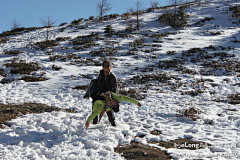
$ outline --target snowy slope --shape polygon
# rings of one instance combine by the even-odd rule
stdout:
[[[37,114],[29,114],[18,118],[11,121],[12,126],[0,130],[0,159],[123,159],[120,154],[113,151],[116,146],[129,144],[133,140],[146,145],[150,145],[165,151],[177,159],[240,159],[240,134],[239,130],[240,124],[240,104],[229,104],[228,95],[240,93],[240,72],[227,72],[219,70],[210,75],[201,74],[205,68],[198,63],[192,63],[189,59],[183,66],[195,72],[195,74],[182,73],[172,68],[158,68],[159,61],[181,59],[182,52],[194,48],[200,48],[215,46],[219,50],[206,49],[210,54],[225,52],[229,55],[236,55],[231,59],[239,62],[240,56],[240,43],[232,42],[235,38],[240,41],[240,29],[239,25],[231,23],[237,19],[231,17],[231,13],[222,13],[228,9],[230,4],[240,4],[237,0],[212,0],[199,6],[195,4],[190,8],[184,9],[190,16],[188,20],[190,25],[186,29],[177,31],[155,21],[165,10],[160,9],[149,13],[141,14],[141,30],[136,34],[124,38],[114,35],[111,40],[110,38],[96,40],[97,45],[90,48],[77,50],[73,49],[70,40],[60,41],[58,46],[44,50],[39,50],[27,47],[30,42],[40,42],[45,39],[46,29],[41,29],[10,37],[9,41],[0,44],[0,68],[4,69],[7,74],[11,71],[3,65],[14,57],[29,62],[39,62],[42,69],[35,72],[35,76],[43,73],[48,80],[40,82],[27,82],[20,80],[21,76],[8,74],[6,78],[15,79],[12,83],[0,84],[0,104],[41,103],[56,107],[76,109],[77,113],[56,112]],[[101,56],[91,57],[91,51],[96,51],[102,47],[119,48],[111,57],[114,65],[113,71],[124,84],[124,89],[138,89],[145,98],[139,101],[149,109],[146,111],[132,104],[122,103],[120,112],[115,114],[117,127],[110,126],[106,115],[102,119],[101,124],[95,125],[90,124],[89,129],[84,129],[83,125],[91,112],[91,101],[82,98],[86,91],[73,89],[73,87],[80,85],[88,85],[91,79],[97,76],[101,66],[90,63],[89,57],[100,64],[102,60]],[[92,22],[83,22],[82,26],[89,25],[84,30],[66,26],[52,27],[50,39],[54,40],[59,37],[67,37],[71,39],[97,32],[103,33],[105,27],[111,23],[114,30],[119,31],[126,29],[126,21],[119,18],[102,23]],[[147,141],[169,141],[181,138],[191,138],[196,141],[205,142],[214,146],[195,150],[172,148],[167,149],[156,144],[151,144]],[[140,75],[154,75],[163,72],[175,77],[167,83],[156,81],[135,84],[130,79]],[[196,122],[186,118],[176,117],[177,110],[185,109],[185,108],[194,107],[202,111]],[[87,63],[78,63],[71,65],[70,61],[50,61],[48,56],[59,55],[65,56],[71,53],[80,56]],[[138,48],[138,52],[134,54],[127,54],[129,50],[129,44],[137,39],[143,39],[144,46]],[[23,52],[17,56],[8,56],[3,53],[8,50],[19,50]],[[153,38],[148,35],[158,34],[168,32],[174,33],[160,39]],[[215,18],[205,22],[203,26],[193,25],[206,17]],[[52,64],[61,67],[59,71],[51,70]],[[195,95],[187,94],[201,89],[203,93]],[[150,131],[161,131],[161,135],[151,135]],[[167,51],[176,51],[176,55],[167,55]],[[116,42],[109,45],[105,40]],[[134,138],[139,135],[146,135],[142,138]],[[65,27],[64,32],[58,30]],[[219,57],[214,57],[217,62]],[[212,35],[218,32],[222,34]],[[214,124],[206,124],[210,121]],[[184,59],[192,58],[191,56]]]

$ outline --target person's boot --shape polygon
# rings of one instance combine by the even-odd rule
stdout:
[[[113,126],[116,126],[115,121],[111,122],[112,127]]]
[[[112,126],[116,126],[114,114],[113,114],[112,110],[108,111],[107,113],[109,121],[110,122]]]

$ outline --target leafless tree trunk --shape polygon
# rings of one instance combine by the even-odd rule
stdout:
[[[199,7],[201,4],[201,0],[195,0],[198,4]]]
[[[179,0],[169,0],[170,5],[173,5],[174,7],[174,14],[177,14],[177,7]]]
[[[139,30],[140,25],[139,20],[139,15],[141,14],[142,10],[142,2],[138,1],[137,0],[135,7],[136,5],[136,9],[134,10],[135,9],[130,9],[130,11],[134,14],[132,15],[136,15],[137,30]]]
[[[97,12],[98,12],[100,18],[98,19],[101,21],[102,21],[103,15],[108,11],[112,9],[110,6],[112,4],[108,3],[108,0],[100,0],[102,1],[96,4],[97,8]]]
[[[151,8],[158,8],[159,4],[159,3],[155,1],[151,1]]]
[[[20,27],[20,23],[21,22],[17,21],[17,19],[14,19],[12,28],[11,29],[13,30]]]
[[[46,18],[48,19],[40,19],[42,23],[46,28],[47,26],[46,40],[47,42],[49,39],[49,37],[50,33],[49,28],[53,26],[56,22],[53,18],[49,17]]]

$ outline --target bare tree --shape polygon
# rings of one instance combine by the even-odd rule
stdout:
[[[101,2],[99,2],[96,4],[97,8],[97,12],[98,12],[100,18],[98,19],[101,21],[102,21],[103,15],[108,11],[112,9],[111,6],[111,4],[107,1],[109,0],[101,0]]]
[[[142,7],[143,4],[141,3],[143,2],[137,1],[135,5],[136,9],[135,7],[135,11],[134,9],[130,9],[130,10],[134,16],[135,15],[136,15],[136,19],[137,29],[138,31],[140,26],[139,20],[139,17],[143,10]]]
[[[151,1],[151,8],[158,8],[159,4],[159,3],[155,1]]]
[[[195,0],[198,4],[198,6],[200,6],[202,1],[203,0]]]
[[[49,28],[53,26],[56,22],[53,18],[49,17],[46,18],[48,19],[40,19],[42,23],[44,26],[45,27],[47,28],[46,39],[47,42],[49,39],[49,37],[50,33]]]
[[[184,2],[181,0],[169,0],[170,5],[173,5],[174,7],[174,14],[177,14],[177,6],[182,3]]]
[[[21,22],[17,21],[16,17],[13,22],[13,25],[11,29],[13,30],[20,27],[20,23]]]

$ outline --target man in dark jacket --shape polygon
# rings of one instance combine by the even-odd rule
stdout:
[[[101,84],[100,87],[100,91],[95,92],[90,95],[93,100],[92,103],[93,105],[96,100],[105,100],[104,97],[100,96],[101,93],[105,93],[107,91],[111,91],[115,93],[117,93],[117,88],[118,90],[117,84],[117,80],[115,75],[111,72],[112,66],[111,62],[107,60],[105,61],[104,61],[102,66],[103,68],[104,69],[100,70],[100,73],[97,79],[99,84]],[[115,118],[112,110],[108,111],[107,113],[109,121],[110,122],[112,126],[116,126],[115,122]],[[98,116],[96,116],[93,120],[93,124],[97,124],[98,120]],[[86,97],[85,95],[84,97]]]

